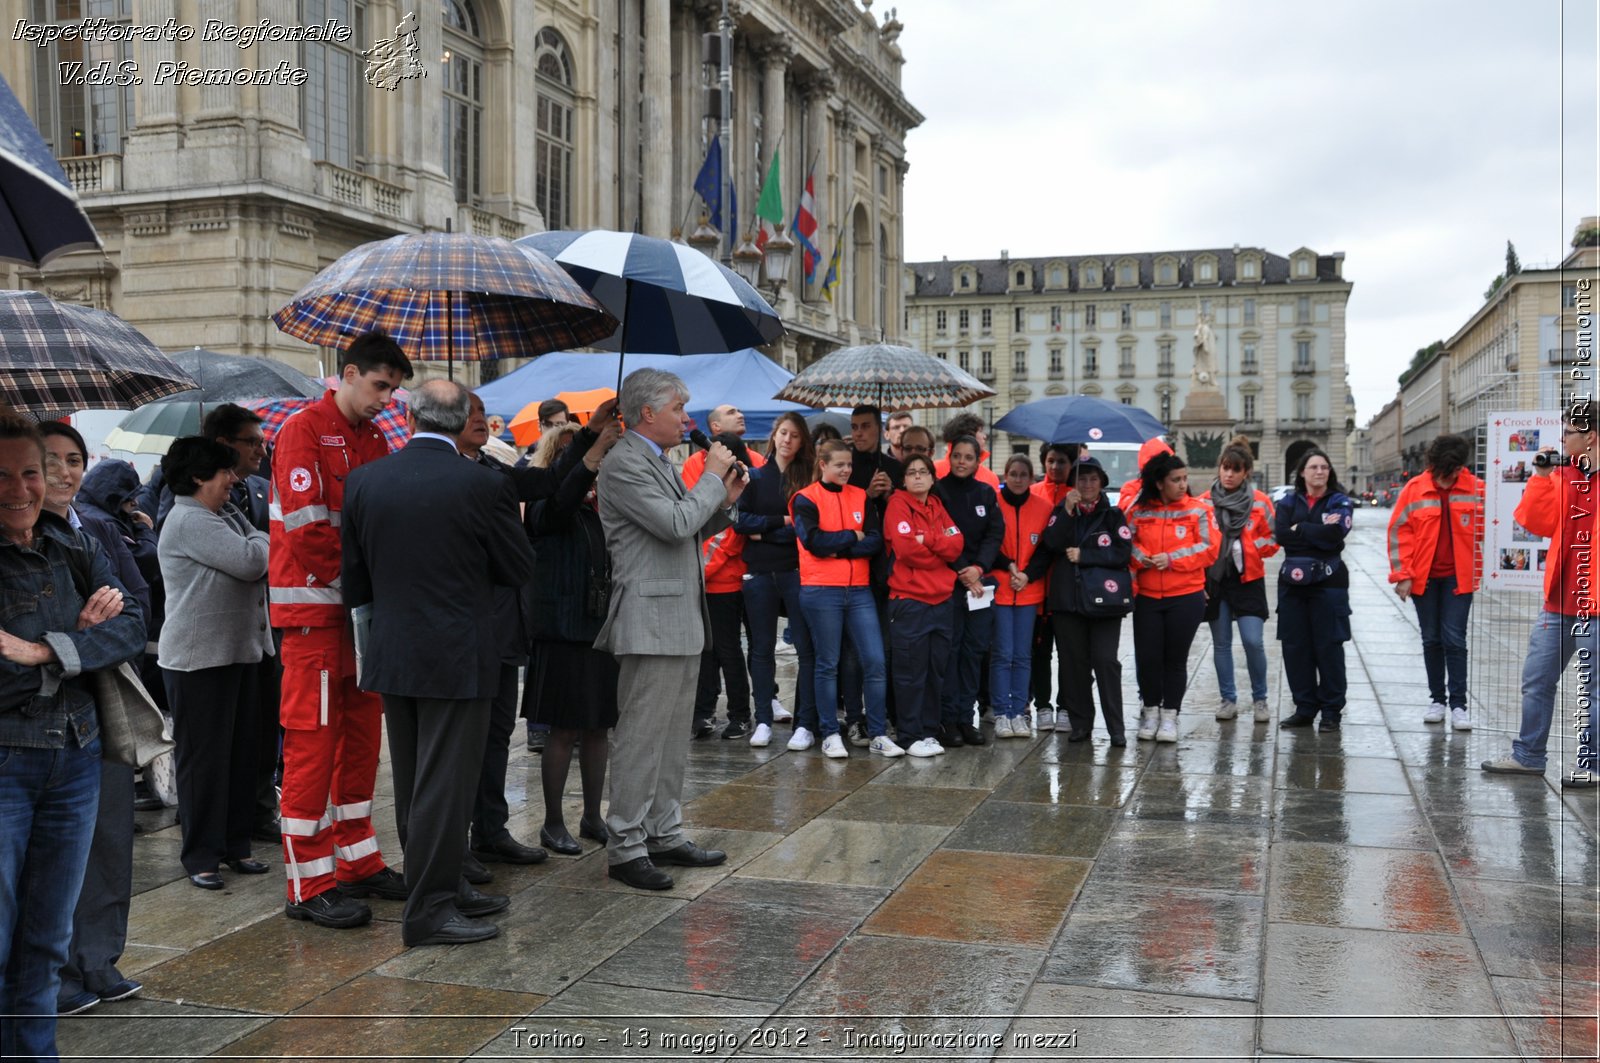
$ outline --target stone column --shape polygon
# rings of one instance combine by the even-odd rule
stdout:
[[[829,176],[834,170],[828,138],[829,102],[837,83],[829,71],[823,70],[814,74],[804,85],[810,127],[807,137],[807,156],[802,165],[811,166],[813,156],[817,159],[813,183],[813,208],[818,228],[812,239],[819,257],[812,284],[807,292],[802,280],[801,296],[814,295],[818,290],[826,268],[827,256],[831,254],[834,224],[828,212],[829,194]]]
[[[664,238],[669,237],[671,226],[671,181],[673,150],[671,120],[671,42],[670,38],[671,0],[644,0],[644,69],[642,111],[642,227],[647,235]]]
[[[145,82],[135,88],[137,126],[142,127],[176,126],[180,118],[177,86],[170,82],[160,85],[154,84],[154,73],[161,63],[179,61],[178,42],[161,39],[153,42],[141,42],[133,51],[140,64]],[[179,16],[177,0],[138,0],[134,6],[133,25],[160,25],[170,18],[176,20]]]
[[[786,117],[786,71],[795,50],[786,35],[776,34],[764,44],[760,53],[764,61],[763,142],[761,181],[765,180],[766,168],[770,167],[774,151],[788,151],[792,157],[794,149],[785,139]],[[786,209],[791,202],[784,178],[787,171],[780,162],[779,183],[780,197]]]

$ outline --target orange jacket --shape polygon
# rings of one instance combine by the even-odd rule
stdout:
[[[1594,616],[1596,605],[1594,552],[1600,542],[1600,499],[1597,495],[1597,480],[1571,467],[1554,468],[1549,476],[1530,477],[1514,514],[1514,521],[1533,534],[1552,539],[1546,563],[1544,608],[1566,616]]]
[[[1260,490],[1254,490],[1250,517],[1240,538],[1244,563],[1241,578],[1241,582],[1252,582],[1263,578],[1265,573],[1264,559],[1278,553],[1281,549],[1273,535],[1274,509],[1268,495]],[[1209,489],[1198,498],[1211,505],[1211,493]],[[1221,538],[1219,525],[1219,552]]]
[[[1042,497],[1031,491],[1021,507],[1012,506],[1001,491],[999,508],[1004,519],[1005,529],[1001,545],[1001,558],[1016,564],[1018,570],[1025,569],[1032,557],[1054,507]],[[998,581],[993,604],[1001,606],[1039,606],[1045,599],[1046,581],[1031,582],[1018,593],[1010,588],[1010,569],[998,565],[991,574]]]
[[[1173,503],[1146,503],[1126,511],[1128,523],[1133,531],[1133,568],[1137,595],[1155,598],[1173,597],[1205,590],[1205,569],[1216,559],[1220,546],[1220,536],[1209,504],[1189,495]],[[1146,567],[1149,557],[1168,552],[1172,564],[1165,570]]]
[[[1413,595],[1425,594],[1438,543],[1444,504],[1448,502],[1451,517],[1450,538],[1455,570],[1456,594],[1471,594],[1477,589],[1479,576],[1475,545],[1482,541],[1484,529],[1484,486],[1480,478],[1462,468],[1450,490],[1441,490],[1427,471],[1408,480],[1396,500],[1388,526],[1387,539],[1391,584],[1411,579]]]
[[[680,473],[686,488],[693,488],[703,473],[706,460],[706,451],[696,448],[685,461]],[[749,469],[756,469],[762,467],[765,463],[765,459],[759,454],[753,450],[749,450],[750,461],[748,465]]]
[[[1058,483],[1046,478],[1033,484],[1030,488],[1030,493],[1042,499],[1053,508],[1072,489],[1070,484]]]
[[[703,546],[703,557],[706,594],[741,592],[743,578],[747,570],[747,566],[742,557],[746,537],[727,527],[704,541]]]
[[[277,434],[272,463],[273,478],[270,507],[269,595],[271,624],[281,628],[342,626],[348,622],[340,591],[340,524],[345,486],[350,471],[389,453],[381,431],[370,422],[352,425],[338,409],[331,389],[321,399],[287,419]]]

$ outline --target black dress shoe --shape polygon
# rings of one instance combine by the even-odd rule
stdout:
[[[500,928],[495,924],[472,919],[462,915],[454,915],[449,920],[428,936],[418,941],[406,943],[411,947],[434,945],[449,945],[478,942],[494,938],[500,934]]]
[[[941,728],[937,739],[942,746],[948,749],[960,747],[966,744],[961,732],[956,726],[946,726]]]
[[[1341,725],[1339,719],[1331,719],[1324,717],[1318,725],[1319,732],[1337,732],[1341,730]]]
[[[354,898],[362,898],[373,896],[383,899],[404,901],[408,898],[409,891],[402,876],[389,867],[384,867],[374,874],[353,882],[339,882],[337,888],[347,896]]]
[[[475,857],[469,852],[463,856],[462,867],[462,875],[470,884],[479,885],[487,884],[493,881],[493,874]]]
[[[1126,747],[1127,741],[1125,734],[1119,733],[1110,736],[1110,743],[1112,747],[1121,748]]]
[[[553,834],[547,829],[541,828],[540,835],[540,842],[542,847],[558,854],[572,856],[581,855],[582,851],[580,844],[573,839],[568,831],[563,828],[559,834]]]
[[[713,720],[709,719],[695,721],[693,724],[691,734],[692,739],[697,740],[708,738],[715,732],[715,725]]]
[[[751,730],[749,722],[740,720],[731,720],[720,735],[723,740],[731,740],[743,738],[749,735]]]
[[[332,889],[300,902],[287,902],[285,912],[287,918],[313,922],[319,926],[338,929],[358,927],[371,921],[372,915],[371,909],[365,904],[341,893],[339,889]]]
[[[501,863],[527,865],[542,863],[548,856],[544,849],[524,845],[507,833],[492,842],[475,844],[471,850],[473,856],[483,863]]]
[[[675,882],[670,875],[656,867],[648,856],[617,864],[608,865],[608,877],[638,889],[653,890],[665,890],[673,888]]]
[[[580,820],[579,837],[589,839],[604,844],[608,844],[608,833],[603,823],[593,822],[585,818]]]
[[[1091,732],[1087,730],[1080,730],[1074,729],[1069,732],[1066,740],[1070,743],[1075,743],[1087,740],[1091,737]]]
[[[962,738],[967,745],[982,746],[986,744],[986,738],[983,732],[969,723],[964,722],[957,725]]]
[[[720,865],[726,860],[727,854],[720,850],[706,850],[691,842],[685,842],[679,846],[665,851],[650,853],[650,859],[654,864],[687,867],[708,867]]]
[[[1280,729],[1286,729],[1309,728],[1315,723],[1315,719],[1311,717],[1302,716],[1298,714],[1294,714],[1280,721]]]
[[[222,890],[225,884],[218,872],[204,872],[188,875],[190,883],[199,888],[209,890]]]
[[[529,752],[541,754],[544,750],[548,733],[547,731],[529,728],[526,739],[526,747]]]
[[[475,918],[497,913],[509,908],[510,900],[508,896],[482,893],[469,884],[464,891],[458,891],[455,904],[458,910],[465,916]]]
[[[266,863],[250,858],[241,858],[226,861],[227,865],[236,873],[250,875],[266,874],[270,869]]]

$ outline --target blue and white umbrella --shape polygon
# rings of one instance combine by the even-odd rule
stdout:
[[[1166,432],[1166,427],[1154,416],[1140,408],[1090,396],[1078,395],[1047,398],[1017,406],[994,424],[996,430],[1047,442],[1116,443],[1142,443]]]
[[[771,343],[785,334],[779,315],[754,288],[731,271],[689,246],[632,233],[595,230],[591,231],[554,231],[527,236],[515,241],[551,256],[621,323],[614,334],[594,346],[623,353],[648,352],[679,355],[724,353]]]
[[[0,77],[0,258],[36,267],[65,252],[100,249],[101,240],[81,208],[67,176],[5,80]]]

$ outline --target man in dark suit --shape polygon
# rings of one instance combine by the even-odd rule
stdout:
[[[413,437],[403,450],[358,469],[348,479],[341,532],[343,598],[349,608],[372,605],[369,636],[359,665],[359,686],[383,695],[408,893],[401,932],[407,945],[464,943],[497,936],[499,928],[476,917],[505,909],[508,898],[483,895],[462,880],[462,858],[500,670],[500,647],[492,604],[498,587],[518,587],[533,575],[534,559],[518,517],[514,486],[508,477],[463,460],[455,444],[469,416],[469,393],[454,382],[434,380],[412,392]]]

